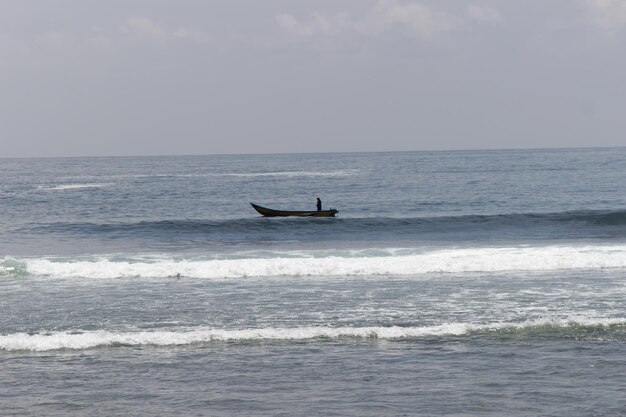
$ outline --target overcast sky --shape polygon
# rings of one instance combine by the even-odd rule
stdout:
[[[39,156],[130,155],[419,150],[604,146],[626,146],[626,0],[315,0],[0,0],[0,157]]]

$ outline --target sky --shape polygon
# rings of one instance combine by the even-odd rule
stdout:
[[[182,155],[238,153],[333,152],[626,146],[626,0],[315,0],[0,0],[0,157],[152,155]]]

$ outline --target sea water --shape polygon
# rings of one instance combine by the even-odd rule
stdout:
[[[0,159],[0,415],[23,415],[390,416],[626,416],[626,149],[597,149],[93,158]],[[339,209],[337,218],[262,218],[248,202],[282,210],[314,210],[317,195],[327,208]]]

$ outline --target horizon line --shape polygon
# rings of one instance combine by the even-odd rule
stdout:
[[[81,158],[148,158],[171,157],[192,157],[215,156],[225,156],[282,155],[351,154],[397,153],[433,153],[456,152],[487,152],[520,151],[563,150],[602,149],[617,149],[626,148],[626,146],[559,146],[551,147],[510,148],[475,148],[441,149],[421,150],[417,149],[411,150],[394,150],[378,151],[374,150],[352,151],[321,151],[311,152],[307,151],[301,152],[269,152],[247,153],[206,153],[188,154],[184,153],[178,154],[174,153],[170,154],[130,154],[88,155],[90,154],[65,156],[61,155],[41,156],[0,156],[0,160],[5,159],[58,159]]]

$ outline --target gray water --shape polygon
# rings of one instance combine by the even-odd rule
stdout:
[[[396,416],[401,415],[626,416],[626,148],[613,149],[182,157],[130,158],[0,159],[0,401],[1,415],[180,415],[240,416],[287,415]],[[315,209],[315,195],[339,211],[338,218],[261,218],[247,202],[283,209]]]

